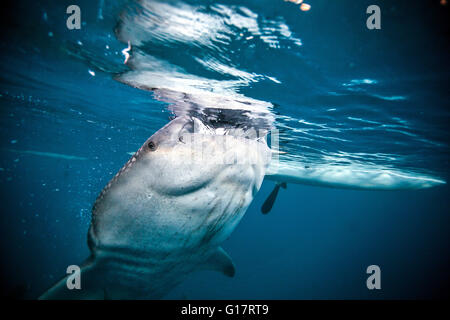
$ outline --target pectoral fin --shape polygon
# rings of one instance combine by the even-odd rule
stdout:
[[[283,183],[277,183],[274,188],[273,190],[263,204],[261,208],[261,212],[264,214],[267,214],[272,208],[277,197],[280,187],[281,187],[286,190],[287,186],[285,182],[281,182]]]
[[[205,263],[201,265],[201,269],[206,270],[212,270],[216,271],[221,272],[226,276],[233,277],[235,273],[235,267],[233,262],[230,256],[225,252],[223,248],[218,247],[216,251],[207,259]]]

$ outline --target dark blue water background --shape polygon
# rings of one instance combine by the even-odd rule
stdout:
[[[256,21],[263,26],[286,24],[292,34],[284,37],[279,35],[274,47],[256,37],[246,40],[248,30],[232,30],[236,36],[224,44],[206,45],[162,39],[141,45],[142,52],[164,59],[194,75],[224,81],[234,78],[195,63],[195,58],[213,57],[239,70],[274,77],[279,83],[263,78],[235,90],[247,96],[272,103],[277,125],[282,131],[281,147],[294,159],[308,163],[336,161],[336,153],[345,154],[341,160],[391,167],[448,181],[449,148],[449,67],[448,8],[437,1],[414,3],[407,1],[310,1],[311,10],[303,13],[292,3],[273,1],[221,1],[224,6],[242,6],[258,14]],[[147,138],[167,122],[170,115],[165,103],[153,99],[152,93],[133,88],[112,79],[118,74],[128,70],[121,52],[127,45],[116,39],[114,31],[126,2],[104,1],[101,20],[98,12],[101,1],[76,1],[82,10],[83,29],[74,31],[67,30],[65,9],[72,1],[23,1],[7,3],[2,9],[0,53],[0,110],[1,278],[3,296],[35,298],[64,274],[67,265],[81,263],[89,254],[86,238],[92,204],[100,190]],[[270,215],[261,215],[260,207],[275,183],[266,180],[242,221],[224,247],[234,260],[237,270],[233,280],[212,272],[197,272],[170,294],[167,298],[253,298],[262,299],[425,298],[448,296],[449,238],[449,192],[447,184],[424,190],[404,191],[364,191],[314,187],[289,184],[287,190],[282,190]],[[382,30],[370,31],[365,27],[366,7],[376,3],[382,8]],[[372,264],[380,265],[382,272],[382,291],[369,291],[366,287],[366,267]],[[204,14],[217,15],[211,8],[217,1],[180,3],[202,8]],[[292,38],[301,39],[301,45],[293,45]]]

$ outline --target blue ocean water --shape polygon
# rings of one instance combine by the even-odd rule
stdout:
[[[261,119],[274,118],[273,126],[280,131],[280,161],[298,168],[319,168],[325,174],[311,179],[326,187],[290,183],[280,192],[272,211],[264,216],[259,211],[275,182],[266,180],[235,232],[224,245],[238,269],[233,279],[208,271],[197,272],[166,297],[170,299],[353,299],[428,298],[448,296],[449,236],[448,172],[449,156],[449,49],[448,6],[435,2],[378,1],[382,14],[382,30],[366,29],[366,9],[372,1],[310,1],[311,9],[303,12],[295,3],[283,1],[99,1],[76,1],[82,12],[81,30],[66,29],[68,1],[21,1],[5,5],[1,12],[0,115],[1,261],[2,295],[34,299],[63,275],[68,265],[81,263],[89,254],[86,239],[91,207],[101,189],[147,138],[180,112],[203,112],[204,107],[229,108],[244,105]],[[385,173],[378,182],[385,189],[394,189],[412,181],[413,190],[353,190],[370,178],[367,172]],[[370,291],[366,286],[366,266],[379,265],[382,271],[382,289]],[[346,182],[351,189],[335,188]],[[346,172],[336,178],[335,168]],[[131,55],[125,65],[126,47]]]

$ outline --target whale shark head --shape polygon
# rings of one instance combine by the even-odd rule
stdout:
[[[257,131],[231,128],[213,127],[205,125],[199,118],[183,116],[173,120],[150,137],[119,172],[117,178],[124,177],[128,174],[132,175],[136,172],[147,177],[145,184],[161,193],[174,194],[187,193],[198,188],[206,183],[221,171],[231,167],[239,171],[248,166],[266,165],[269,160],[265,139],[259,137]],[[112,184],[116,183],[118,179],[113,179]]]
[[[182,247],[196,246],[203,242],[211,242],[218,243],[227,237],[240,219],[261,185],[267,167],[270,161],[271,153],[264,138],[248,130],[208,126],[197,118],[183,115],[173,120],[150,137],[105,187],[94,204],[90,236],[91,248],[102,246],[118,246],[144,249],[156,242],[175,247],[180,246],[177,239],[182,243]]]

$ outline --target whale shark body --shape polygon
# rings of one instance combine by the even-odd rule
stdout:
[[[65,277],[43,295],[41,299],[148,299],[161,298],[193,271],[205,269],[216,270],[230,276],[234,276],[234,265],[227,253],[219,246],[229,236],[240,220],[260,187],[271,158],[271,152],[264,137],[248,135],[243,131],[209,127],[194,117],[183,116],[174,119],[148,139],[101,192],[94,205],[88,239],[91,255],[81,268],[81,290],[68,290]]]

